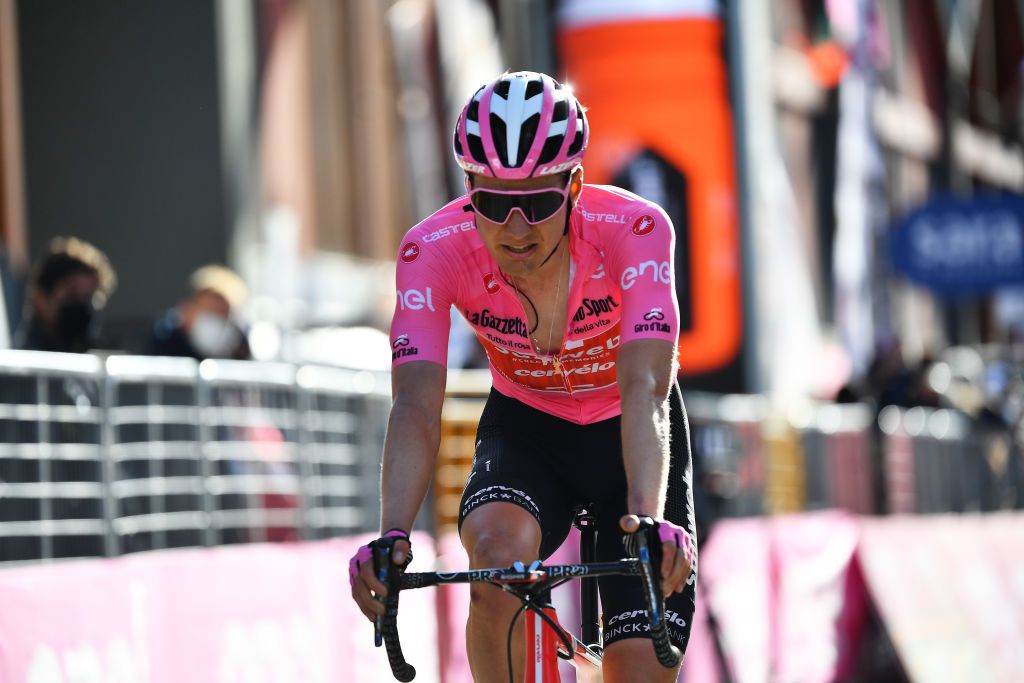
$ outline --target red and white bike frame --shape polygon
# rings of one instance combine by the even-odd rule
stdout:
[[[564,643],[555,630],[536,612],[530,610],[525,615],[526,670],[523,683],[561,683],[558,665],[560,648],[564,653]],[[570,634],[566,633],[573,643],[574,647],[573,657],[570,661],[577,670],[577,683],[603,683],[600,658],[577,639]],[[540,608],[555,624],[559,624],[554,607],[548,606]]]

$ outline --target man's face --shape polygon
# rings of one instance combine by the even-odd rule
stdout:
[[[194,294],[183,308],[182,313],[186,329],[190,329],[197,316],[201,314],[212,315],[225,320],[230,319],[231,307],[226,298],[214,290],[207,289]]]
[[[497,223],[487,219],[479,211],[475,211],[475,220],[479,235],[502,270],[510,276],[525,276],[535,271],[553,251],[561,238],[565,228],[566,214],[579,193],[581,171],[577,171],[569,185],[571,191],[567,202],[551,217],[535,225],[528,223],[520,211],[513,210],[505,223]],[[560,174],[555,176],[517,180],[507,180],[474,175],[470,190],[510,190],[565,189],[565,176]]]
[[[61,309],[72,304],[91,304],[100,286],[99,278],[91,273],[82,272],[68,275],[57,282],[53,289],[48,295],[38,292],[34,296],[34,303],[38,316],[52,328]]]

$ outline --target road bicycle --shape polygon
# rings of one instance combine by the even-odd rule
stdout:
[[[515,622],[524,611],[531,613],[524,620],[526,642],[525,683],[559,683],[558,659],[569,660],[577,670],[577,680],[581,683],[600,683],[602,679],[597,577],[611,575],[637,576],[643,584],[652,643],[659,663],[668,668],[677,667],[683,655],[670,641],[660,587],[660,575],[655,556],[648,544],[648,532],[655,528],[655,522],[649,517],[641,518],[640,529],[632,535],[635,557],[606,562],[596,562],[596,534],[593,517],[582,510],[573,521],[580,532],[580,564],[544,566],[539,560],[525,567],[520,561],[505,569],[481,569],[458,572],[407,572],[389,562],[394,538],[379,539],[374,550],[374,572],[389,591],[385,599],[385,614],[376,620],[375,645],[384,644],[394,678],[405,683],[414,679],[417,671],[404,659],[397,626],[399,595],[404,590],[448,584],[490,583],[519,598],[522,604],[510,623],[508,641],[510,646]],[[550,598],[551,589],[575,579],[580,579],[581,638],[577,638],[560,624]],[[511,649],[507,647],[509,680],[513,681]]]

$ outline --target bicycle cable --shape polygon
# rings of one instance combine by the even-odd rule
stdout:
[[[513,661],[511,649],[513,630],[516,621],[522,613],[528,607],[528,602],[523,602],[519,608],[512,617],[507,637],[507,646],[506,650],[509,679],[509,683],[514,683]]]

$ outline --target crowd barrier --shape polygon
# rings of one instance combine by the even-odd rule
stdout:
[[[878,423],[882,434],[889,511],[897,513],[969,512],[1024,508],[1024,466],[1020,445],[1005,431],[971,423],[963,414],[948,410],[888,407],[881,412]]]
[[[699,611],[684,669],[686,683],[799,681],[807,683],[846,680],[905,680],[911,683],[1013,683],[1024,680],[1024,598],[1019,569],[1024,563],[1024,513],[874,517],[855,516],[835,510],[774,517],[725,520],[718,525],[701,551]]]
[[[288,544],[261,543],[210,549],[187,549],[0,569],[0,681],[7,683],[181,683],[299,683],[376,683],[393,680],[384,650],[373,647],[373,628],[348,595],[347,560],[370,536],[353,537]],[[417,683],[437,683],[439,675],[435,589],[424,589],[403,594],[399,619],[405,653],[417,668]],[[417,563],[433,565],[433,542],[428,535],[413,534]]]
[[[144,550],[247,542],[316,539],[371,530],[377,528],[379,459],[391,396],[387,375],[343,368],[229,361],[196,362],[191,359],[0,351],[0,563],[113,555]]]
[[[3,350],[0,354],[0,562],[115,555],[143,550],[243,542],[315,539],[373,529],[377,524],[379,460],[390,402],[387,373],[316,366],[124,356],[72,355]],[[721,518],[837,508],[860,514],[1011,509],[1024,506],[1024,467],[1020,446],[1008,434],[982,429],[963,414],[948,410],[886,408],[877,421],[868,405],[807,403],[782,411],[765,396],[685,393],[697,476],[698,512],[706,523]],[[486,372],[451,373],[443,416],[441,448],[425,527],[444,533],[455,528],[461,491],[472,461],[476,426],[490,382]]]

